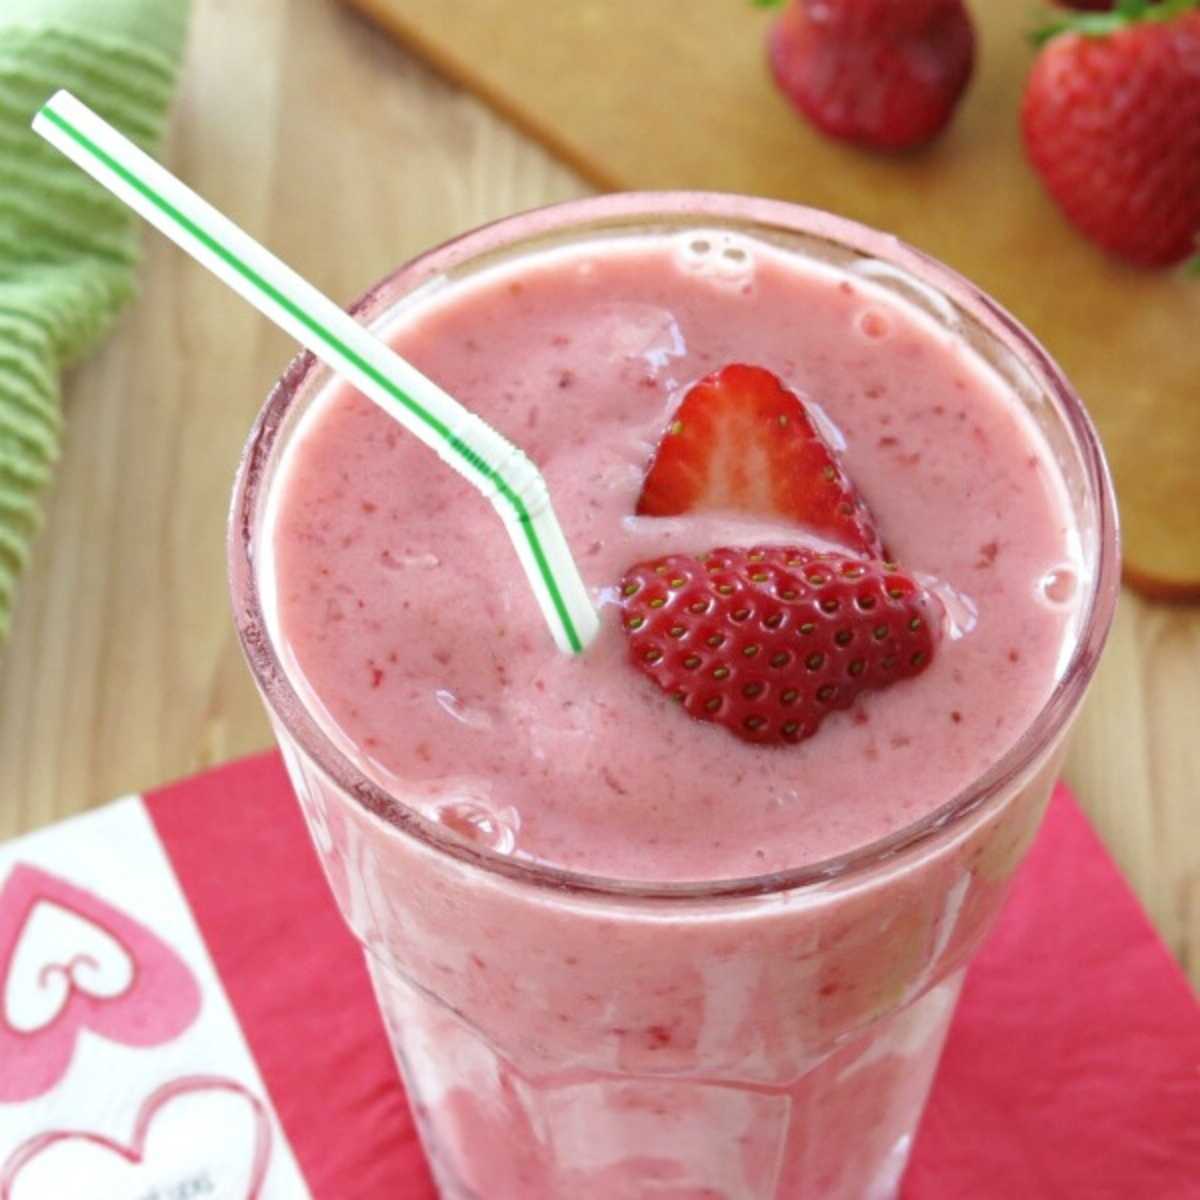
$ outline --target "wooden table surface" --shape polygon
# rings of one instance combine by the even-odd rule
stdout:
[[[0,838],[269,745],[269,730],[239,652],[228,613],[223,554],[224,517],[236,457],[256,410],[293,350],[287,339],[156,234],[147,233],[141,295],[106,346],[67,381],[67,441],[43,530],[0,667]],[[589,192],[582,181],[468,95],[457,91],[332,0],[196,0],[192,36],[166,160],[176,172],[335,297],[348,302],[388,268],[429,245],[499,215]],[[1109,649],[1076,732],[1066,775],[1172,949],[1200,986],[1200,609],[1167,609],[1124,595]]]

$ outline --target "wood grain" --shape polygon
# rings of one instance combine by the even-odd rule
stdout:
[[[1017,114],[1032,52],[1026,36],[1035,6],[979,0],[971,5],[980,38],[976,75],[948,134],[922,153],[890,156],[864,153],[817,134],[783,100],[764,67],[763,43],[768,17],[743,0],[692,0],[683,19],[675,6],[635,0],[438,0],[350,0],[535,134],[603,188],[699,188],[777,197],[826,208],[897,234],[979,282],[1039,335],[1081,391],[1105,437],[1120,497],[1130,578],[1155,593],[1200,596],[1200,342],[1200,290],[1181,275],[1132,270],[1106,257],[1065,225],[1027,164],[1020,144]]]
[[[288,339],[158,235],[148,231],[140,297],[103,350],[67,383],[68,439],[31,571],[23,582],[11,638],[0,664],[0,836],[8,836],[126,792],[138,790],[270,744],[269,729],[235,643],[225,583],[223,528],[235,463],[252,418],[294,350]],[[473,100],[448,87],[357,17],[332,4],[310,0],[198,0],[171,139],[163,154],[174,170],[333,296],[349,301],[404,258],[485,220],[587,191],[575,177]]]
[[[0,838],[270,744],[269,730],[236,646],[228,614],[223,555],[224,514],[236,456],[254,412],[291,352],[287,340],[156,235],[149,234],[141,297],[109,344],[68,382],[68,444],[0,673]],[[490,217],[585,192],[584,184],[472,98],[453,90],[351,13],[317,0],[198,0],[186,75],[167,156],[173,168],[335,296],[348,299],[405,256]],[[1078,729],[1068,775],[1165,937],[1200,984],[1200,842],[1195,833],[1200,775],[1200,614],[1125,597],[1111,647]]]

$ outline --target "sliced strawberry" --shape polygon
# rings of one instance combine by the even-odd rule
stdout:
[[[641,515],[665,517],[703,510],[728,510],[789,519],[865,555],[882,558],[882,547],[872,516],[799,398],[765,368],[732,364],[702,379],[688,390],[661,440],[644,481],[636,511]]]
[[[795,743],[813,735],[831,712],[849,707],[863,691],[882,689],[923,672],[932,660],[942,619],[941,604],[914,580],[890,564],[798,547],[718,548],[703,556],[673,555],[632,566],[622,581],[623,626],[628,636],[632,663],[679,703],[692,718],[719,723],[741,739],[759,743]]]

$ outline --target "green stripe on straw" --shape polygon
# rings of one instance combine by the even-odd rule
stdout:
[[[598,619],[550,506],[543,481],[525,456],[371,335],[183,185],[66,92],[59,92],[45,104],[34,121],[34,129],[204,263],[204,257],[179,234],[185,233],[249,286],[236,289],[284,328],[297,332],[261,301],[268,300],[299,327],[301,340],[339,373],[369,381],[408,415],[402,422],[414,432],[413,420],[425,428],[428,443],[440,442],[457,460],[450,463],[486,493],[486,483],[506,502],[520,529],[529,559],[521,558],[545,612],[548,600],[553,617],[551,629],[562,648],[581,653],[598,629]],[[280,281],[306,293],[310,304],[301,303],[163,193],[144,178],[152,170],[185,202],[244,243]],[[496,467],[485,453],[457,434],[448,422],[407,392],[394,377],[400,370],[424,389],[448,415],[452,416],[503,458],[507,472]],[[99,168],[104,168],[158,213],[160,220],[113,184]],[[520,490],[530,490],[543,499],[538,512],[531,512]],[[310,312],[314,296],[327,314],[323,321]],[[370,338],[366,354],[349,343]],[[79,125],[86,121],[98,136],[91,136]],[[524,475],[515,488],[507,474]],[[75,121],[63,115],[64,106],[76,112]],[[364,388],[373,399],[380,400],[371,387]],[[66,146],[53,130],[71,140]],[[329,326],[341,325],[342,334]]]

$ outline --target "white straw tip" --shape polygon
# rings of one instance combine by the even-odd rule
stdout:
[[[35,113],[31,124],[34,129],[40,133],[48,123],[48,115],[51,111],[60,110],[65,106],[79,103],[71,93],[65,89],[58,89],[53,95],[49,97]]]

